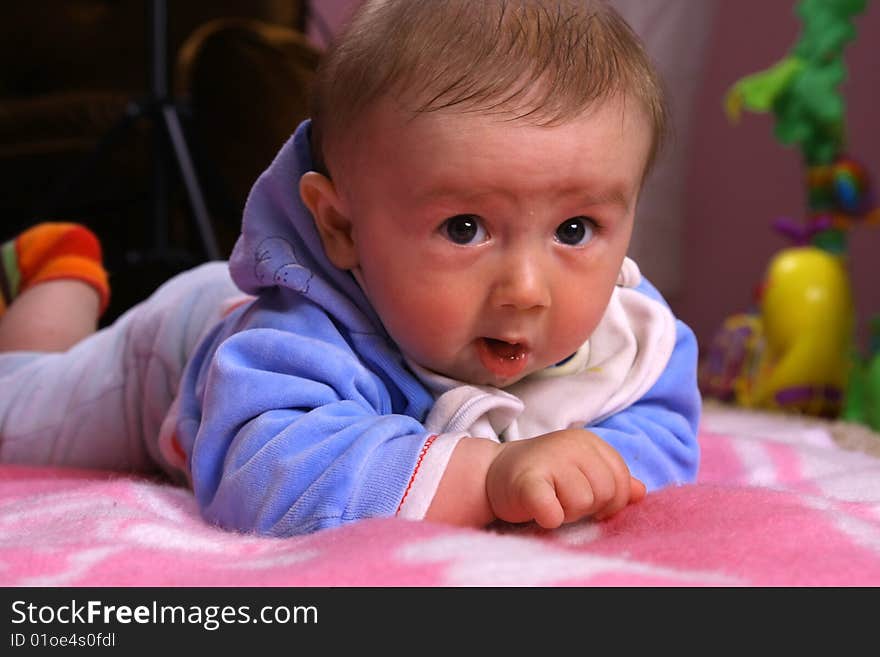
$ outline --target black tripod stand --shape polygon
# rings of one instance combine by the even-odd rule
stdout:
[[[153,122],[153,242],[154,256],[159,257],[170,254],[169,237],[170,186],[171,176],[166,157],[167,145],[171,147],[178,173],[184,185],[205,258],[211,260],[220,259],[221,255],[182,126],[178,110],[169,94],[168,75],[168,17],[166,0],[150,0],[150,74],[149,95],[144,101],[130,101],[123,116],[102,138],[84,163],[61,182],[50,195],[41,214],[50,216],[69,193],[79,185],[138,120],[145,119]]]

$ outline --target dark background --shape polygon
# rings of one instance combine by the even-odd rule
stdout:
[[[159,112],[169,106],[179,117],[218,248],[215,257],[226,258],[237,234],[247,190],[307,112],[308,84],[320,53],[304,35],[310,26],[308,3],[297,0],[193,0],[166,3],[164,49],[153,31],[154,5],[146,0],[32,0],[4,4],[0,33],[0,241],[39,221],[77,221],[90,227],[100,237],[111,282],[111,304],[101,323],[108,323],[171,275],[209,258]],[[165,92],[154,90],[156,52],[167,54],[161,73],[167,80]]]

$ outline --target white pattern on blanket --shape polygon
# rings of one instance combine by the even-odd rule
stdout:
[[[0,584],[7,586],[264,586],[824,586],[880,586],[880,458],[838,447],[823,424],[714,408],[705,412],[701,432],[703,459],[698,483],[659,491],[604,523],[579,522],[554,531],[500,524],[482,531],[397,519],[375,519],[302,537],[275,539],[224,532],[202,522],[190,492],[164,484],[94,471],[0,467]]]

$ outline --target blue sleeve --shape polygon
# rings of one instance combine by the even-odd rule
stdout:
[[[387,380],[365,366],[348,341],[326,316],[317,311],[304,319],[308,333],[274,328],[249,328],[222,339],[194,385],[199,408],[198,430],[190,444],[183,447],[191,453],[190,468],[193,487],[204,516],[210,521],[235,530],[282,536],[306,533],[368,517],[395,515],[428,436],[424,426],[412,416],[393,412],[394,400]]]
[[[697,436],[702,402],[697,383],[697,342],[692,330],[679,320],[676,320],[676,339],[674,348],[666,368],[658,380],[644,396],[627,408],[588,428],[614,447],[624,458],[633,476],[641,480],[650,491],[672,484],[689,483],[695,480],[699,464],[700,451]],[[659,299],[659,294],[650,287],[648,295]]]

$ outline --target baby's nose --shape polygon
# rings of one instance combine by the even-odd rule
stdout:
[[[495,303],[500,307],[506,307],[521,310],[527,310],[549,306],[551,296],[547,278],[540,265],[535,259],[527,258],[510,259],[495,287],[494,294]]]

